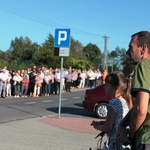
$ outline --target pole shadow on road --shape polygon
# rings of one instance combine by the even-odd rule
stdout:
[[[89,118],[93,117],[91,118],[96,118],[95,114],[89,111],[83,109],[83,107],[81,108],[67,107],[61,107],[61,114],[68,114],[78,116],[91,117]],[[47,108],[46,110],[56,113],[58,113],[58,107],[55,107],[51,108]]]

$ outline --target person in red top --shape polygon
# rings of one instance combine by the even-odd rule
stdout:
[[[27,97],[28,88],[29,84],[29,75],[28,77],[26,69],[23,73],[22,79],[22,83],[21,92],[22,97]]]

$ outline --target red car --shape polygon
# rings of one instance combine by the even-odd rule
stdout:
[[[98,86],[92,89],[87,89],[85,93],[84,101],[83,102],[83,106],[85,110],[93,111],[97,116],[99,118],[105,119],[107,115],[107,105],[108,103],[111,99],[111,97],[107,96],[104,90],[104,84],[99,86]]]

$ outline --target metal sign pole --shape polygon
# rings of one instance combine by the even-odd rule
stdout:
[[[69,56],[70,46],[70,29],[55,29],[55,33],[54,46],[54,55],[57,56],[61,56],[61,65],[60,78],[60,82],[59,97],[59,107],[58,109],[59,117],[60,119],[61,109],[61,93],[62,81],[63,61],[63,57],[65,57]]]
[[[59,96],[59,107],[58,114],[59,112],[59,117],[60,119],[61,109],[61,95],[62,91],[61,93],[62,89],[61,91],[62,83],[62,78],[63,64],[63,57],[61,57],[61,65],[60,78],[60,83]]]

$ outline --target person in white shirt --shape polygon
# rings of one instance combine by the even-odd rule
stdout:
[[[5,98],[6,94],[6,90],[8,79],[8,73],[5,68],[4,68],[0,74],[0,81],[1,79],[0,84],[0,97]]]
[[[40,92],[42,91],[40,91],[42,87],[43,79],[43,75],[41,75],[41,71],[39,71],[35,78],[36,83],[34,89],[34,97],[36,97],[40,96]]]
[[[44,90],[45,88],[45,96],[49,96],[50,94],[50,84],[52,83],[50,83],[52,80],[50,73],[50,71],[47,71],[44,78],[45,86]]]
[[[58,68],[55,73],[55,94],[57,94],[57,91],[60,91],[60,69]]]
[[[72,75],[70,71],[67,72],[69,73],[65,75],[66,83],[66,87],[65,85],[66,91],[67,92],[71,92],[70,89],[72,81]]]
[[[20,72],[16,72],[16,73],[13,78],[14,82],[14,84],[15,96],[13,97],[19,97],[20,95],[20,91],[21,87],[20,89],[21,86],[22,78],[19,73]]]
[[[102,80],[101,79],[102,75],[99,69],[97,69],[96,76],[96,84],[97,86],[102,84]]]
[[[61,85],[61,89],[62,91],[65,90],[65,78],[66,72],[64,68],[62,68],[62,72]]]
[[[89,86],[91,89],[94,85],[95,79],[95,74],[92,70],[91,67],[88,72],[87,71],[89,82]]]
[[[80,78],[80,83],[78,87],[80,88],[84,88],[85,86],[85,84],[86,74],[84,69],[79,76]]]
[[[72,75],[72,89],[73,89],[77,86],[77,82],[78,74],[77,70],[73,70]]]
[[[12,89],[11,84],[11,82],[12,76],[10,72],[9,71],[8,77],[8,81],[6,89],[6,96],[11,96],[11,91],[12,93],[11,87]]]
[[[9,69],[8,71],[7,66],[4,66],[4,69],[6,69],[6,74],[9,74]]]

